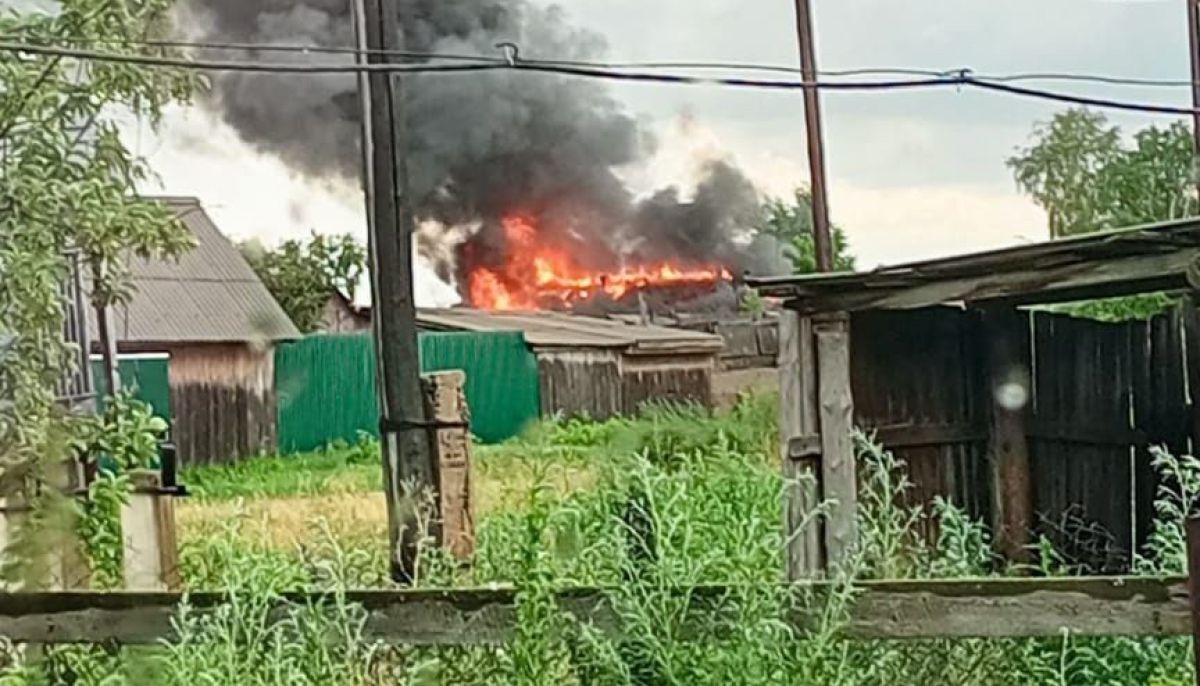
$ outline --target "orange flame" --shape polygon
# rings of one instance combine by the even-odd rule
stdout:
[[[732,279],[730,272],[722,267],[704,266],[695,267],[678,265],[667,262],[629,267],[614,271],[593,272],[579,267],[578,263],[562,250],[539,245],[536,225],[527,218],[514,216],[505,219],[502,224],[508,247],[507,261],[499,268],[477,267],[467,275],[467,288],[470,305],[481,309],[505,311],[542,309],[547,306],[569,307],[603,294],[617,301],[637,289],[649,286],[705,286]]]

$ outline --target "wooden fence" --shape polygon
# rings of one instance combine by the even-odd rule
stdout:
[[[876,433],[879,441],[905,463],[914,485],[913,502],[927,503],[937,496],[947,497],[983,521],[995,521],[995,476],[988,455],[993,407],[988,359],[989,340],[1003,334],[1013,339],[1015,362],[1032,376],[1023,382],[1028,394],[1022,430],[1028,448],[1033,530],[1048,537],[1064,556],[1094,573],[1116,573],[1127,569],[1133,553],[1146,541],[1153,518],[1153,503],[1158,485],[1149,449],[1161,445],[1177,454],[1187,453],[1193,429],[1187,389],[1186,340],[1187,311],[1182,309],[1145,322],[1109,324],[1042,312],[1025,313],[989,327],[980,311],[937,307],[912,311],[873,311],[854,314],[851,326],[851,374],[857,424]]]

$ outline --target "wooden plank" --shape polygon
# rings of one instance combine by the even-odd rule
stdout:
[[[852,639],[1009,638],[1060,637],[1064,631],[1079,636],[1129,636],[1160,637],[1189,635],[1191,628],[1186,577],[1129,577],[1119,578],[999,579],[935,581],[870,582],[857,585],[842,634]],[[15,642],[152,644],[174,636],[172,620],[185,596],[178,593],[135,592],[0,593],[0,634]],[[511,588],[496,589],[364,591],[346,593],[345,600],[366,610],[365,639],[410,645],[474,645],[499,643],[511,639],[517,619],[517,593]],[[613,599],[622,597],[620,588],[580,588],[558,592],[558,605],[578,620],[619,636],[619,622],[612,608]],[[846,590],[827,581],[791,585],[796,603],[787,620],[801,632],[823,622],[827,595]],[[709,625],[724,598],[747,590],[725,586],[701,586],[666,591],[689,597],[689,619],[697,626]],[[193,593],[186,596],[190,614],[202,615],[229,600],[224,593]],[[277,614],[288,604],[303,605],[333,599],[323,594],[291,594],[280,597]]]
[[[950,424],[897,425],[877,427],[873,431],[876,440],[886,448],[893,449],[899,448],[952,445],[982,441],[986,440],[988,433],[986,427],[960,423]]]
[[[815,323],[820,426],[822,439],[821,484],[827,513],[824,539],[828,568],[833,569],[847,561],[857,543],[857,472],[853,437],[853,404],[850,374],[850,347],[849,318],[841,314]]]
[[[784,504],[784,529],[786,537],[786,578],[793,581],[814,576],[823,569],[820,526],[815,518],[820,502],[818,475],[821,448],[818,426],[815,355],[812,321],[786,310],[780,318],[780,422],[783,474],[785,483]],[[797,449],[795,456],[792,451],[794,444]]]
[[[1027,558],[1034,515],[1029,449],[1025,425],[1032,393],[1032,378],[1027,340],[1028,318],[1016,309],[988,309],[983,312],[984,344],[987,349],[988,386],[991,392],[991,424],[988,453],[992,469],[993,499],[992,503],[994,540],[997,550],[1009,560],[1021,561]]]
[[[1042,419],[1029,421],[1027,428],[1028,437],[1036,439],[1099,446],[1139,446],[1147,444],[1149,440],[1147,433],[1139,429],[1133,429],[1114,424],[1071,422]]]

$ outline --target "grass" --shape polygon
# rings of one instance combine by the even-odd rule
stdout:
[[[715,684],[885,685],[890,684],[1184,686],[1192,679],[1187,641],[1135,639],[879,642],[848,642],[838,636],[852,595],[847,588],[819,601],[826,619],[802,634],[781,622],[790,602],[775,585],[782,567],[781,491],[771,398],[749,398],[731,412],[715,414],[691,408],[653,408],[637,420],[547,422],[520,440],[476,452],[477,552],[468,569],[451,563],[435,551],[422,561],[421,585],[438,587],[514,583],[519,591],[517,636],[505,647],[430,649],[385,647],[363,639],[361,610],[338,599],[318,607],[278,606],[278,593],[289,590],[388,587],[381,509],[367,498],[378,463],[369,444],[230,468],[192,471],[186,477],[202,494],[181,510],[184,574],[191,589],[226,589],[231,601],[214,616],[181,615],[180,636],[147,659],[139,653],[76,648],[53,651],[51,667],[86,677],[71,683],[240,684],[552,684],[556,686]],[[891,456],[860,439],[861,459],[866,467],[860,515],[862,540],[846,577],[957,577],[996,573],[984,527],[945,502],[927,513],[902,506],[908,484]],[[1160,506],[1161,521],[1141,566],[1147,574],[1180,569],[1181,518],[1200,494],[1200,462],[1160,455],[1159,468],[1175,477]],[[553,590],[579,584],[607,584],[623,630],[618,641],[563,614],[553,603]],[[723,582],[740,588],[723,601],[721,625],[698,628],[683,621],[683,600],[673,589]],[[928,542],[913,533],[929,518],[937,518],[940,540]],[[0,686],[42,682],[14,669],[0,679]]]

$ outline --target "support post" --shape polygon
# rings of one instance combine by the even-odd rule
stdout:
[[[1193,120],[1193,150],[1194,160],[1200,159],[1200,0],[1185,0],[1187,5],[1188,33],[1192,86]],[[1200,192],[1200,176],[1196,180],[1198,192]],[[1200,201],[1200,194],[1196,197]]]
[[[786,538],[786,577],[789,582],[818,576],[823,567],[820,523],[816,517],[820,504],[819,480],[822,448],[819,429],[814,338],[812,319],[786,309],[780,317],[780,337],[779,348],[781,460],[785,485],[784,502],[784,530]]]
[[[1010,561],[1021,562],[1027,560],[1033,519],[1033,492],[1026,424],[1032,396],[1032,378],[1027,337],[1029,328],[1027,319],[1017,308],[993,308],[982,310],[982,329],[987,361],[989,400],[992,409],[988,451],[992,474],[993,529],[997,551]]]
[[[853,405],[850,370],[850,341],[849,318],[844,312],[815,321],[817,363],[817,379],[822,457],[821,466],[823,494],[828,511],[824,536],[828,571],[835,572],[849,559],[858,541],[857,520],[857,475],[855,449],[853,442]]]
[[[1188,388],[1191,404],[1191,413],[1189,425],[1193,453],[1200,453],[1200,298],[1194,293],[1180,304],[1185,334]]]
[[[410,205],[407,170],[403,147],[407,132],[401,81],[395,74],[372,72],[358,83],[364,107],[363,122],[364,177],[367,202],[371,285],[374,308],[373,324],[381,414],[381,437],[391,550],[391,577],[402,584],[414,582],[420,538],[427,534],[441,544],[440,523],[431,521],[429,531],[421,531],[419,508],[425,491],[432,491],[436,502],[438,478],[420,376],[412,277],[414,217]],[[391,64],[403,48],[397,0],[355,0],[355,24],[360,55],[369,64]]]
[[[1193,646],[1193,656],[1196,684],[1200,686],[1200,517],[1189,516],[1187,523],[1188,590]]]
[[[469,427],[470,414],[465,395],[466,373],[457,370],[425,375],[423,379],[430,414],[441,427],[435,430],[435,453],[438,464],[439,517],[446,547],[458,560],[467,561],[473,556],[475,542],[473,509],[471,494],[471,443]]]
[[[136,471],[130,475],[133,488],[128,501],[121,509],[121,524],[123,543],[124,589],[140,591],[174,591],[180,588],[178,549],[176,536],[173,497],[163,491],[160,475],[153,471]]]

